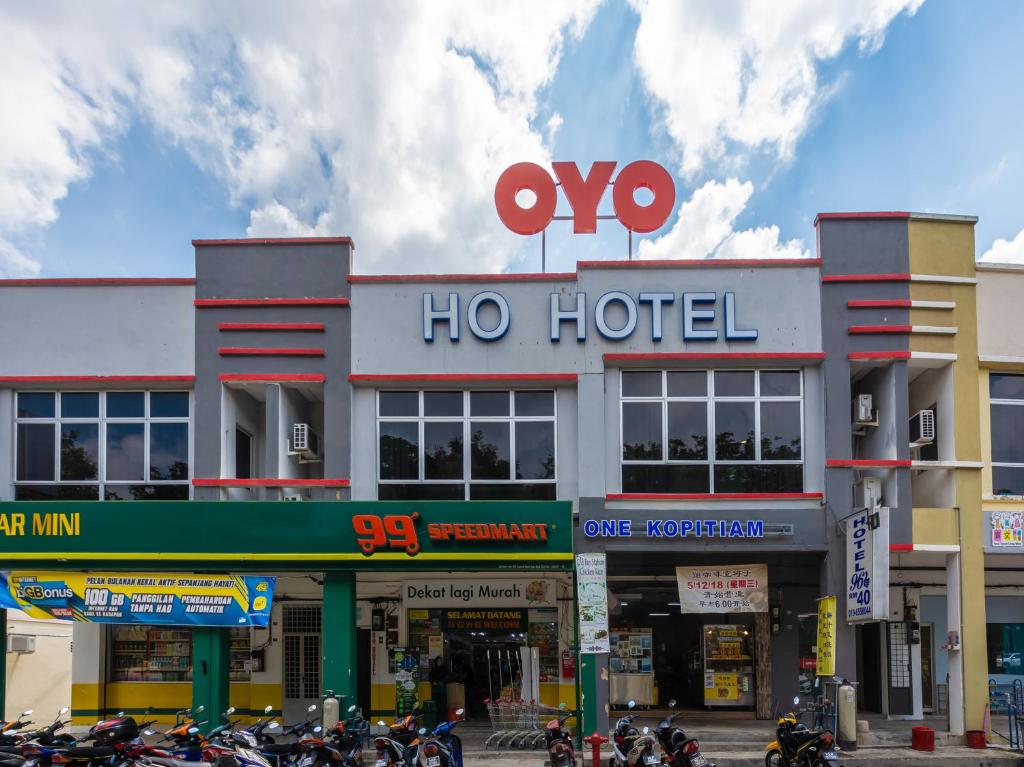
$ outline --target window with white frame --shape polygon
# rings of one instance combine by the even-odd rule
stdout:
[[[380,500],[461,500],[522,499],[553,500],[556,494],[555,445],[555,396],[552,390],[427,391],[378,391],[377,403],[378,459],[378,496]]]
[[[16,406],[15,494],[17,500],[187,500],[190,488],[190,444],[189,433],[190,393],[186,391],[156,391],[62,392],[18,391]]]
[[[801,371],[797,370],[626,370],[621,372],[621,426],[622,492],[632,493],[803,492],[803,400]]]
[[[1020,439],[1024,431],[1024,374],[1004,374],[990,373],[989,378],[991,425],[992,465],[992,486],[994,495],[1024,496],[1024,440]]]

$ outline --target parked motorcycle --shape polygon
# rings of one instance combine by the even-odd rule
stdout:
[[[443,722],[437,725],[432,732],[423,727],[419,731],[418,745],[415,750],[410,765],[414,767],[418,763],[419,767],[463,767],[461,740],[454,733],[454,729],[461,720],[465,710],[460,708],[456,712],[457,719]]]
[[[562,712],[560,716],[549,721],[545,728],[545,743],[548,753],[551,767],[575,767],[575,752],[571,734],[565,726],[565,722],[572,716],[563,702],[559,707]]]
[[[422,713],[417,707],[412,713],[387,726],[383,720],[377,722],[378,726],[388,727],[388,735],[378,735],[373,741],[377,752],[373,767],[391,767],[411,765],[411,750],[417,740],[417,722],[422,717]]]
[[[638,729],[632,725],[637,715],[631,713],[617,719],[613,733],[612,744],[612,754],[609,759],[609,767],[626,767],[627,763],[626,756],[635,740],[640,734]],[[635,700],[628,700],[627,709],[632,712],[637,705]]]
[[[16,721],[18,726],[7,729],[10,739],[9,745],[0,746],[0,767],[23,767],[27,760],[32,759],[38,764],[45,761],[45,767],[49,767],[51,755],[59,750],[73,747],[78,742],[74,737],[66,733],[57,733],[71,721],[63,721],[62,717],[70,711],[65,706],[59,712],[53,723],[47,727],[33,732],[18,732],[32,723],[24,720],[24,716],[31,715],[31,711],[24,712]]]
[[[651,733],[650,728],[645,726],[641,731],[639,736],[633,742],[632,746],[626,756],[628,767],[649,767],[661,764],[661,757],[660,752],[656,750],[658,744],[655,736]]]
[[[832,731],[827,729],[809,729],[800,721],[797,713],[791,712],[778,719],[775,740],[766,746],[765,767],[833,767],[838,761],[838,751]],[[793,700],[795,706],[799,704],[799,696]]]
[[[674,721],[681,713],[677,712],[666,716],[655,729],[655,734],[665,754],[665,760],[680,767],[715,767],[714,763],[709,762],[701,753],[699,743],[696,739],[688,737],[682,728],[674,725]],[[676,702],[673,698],[669,703],[669,709],[675,708]]]
[[[329,736],[333,746],[341,756],[342,767],[363,767],[362,754],[362,739],[368,722],[363,718],[362,711],[355,705],[351,705],[348,710],[349,718],[338,722],[333,729]]]

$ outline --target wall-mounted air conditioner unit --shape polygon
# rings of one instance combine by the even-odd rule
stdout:
[[[7,636],[7,653],[31,654],[36,651],[36,636],[17,634],[11,634]]]
[[[857,394],[853,400],[853,422],[858,425],[863,424],[868,424],[874,422],[873,399],[872,394]]]
[[[294,423],[292,429],[292,436],[290,442],[288,454],[299,456],[299,463],[317,462],[320,457],[320,448],[318,436],[307,423]]]
[[[866,508],[870,509],[878,507],[882,505],[882,483],[880,478],[876,477],[865,477],[854,484],[854,497],[853,506],[855,509]]]
[[[936,436],[935,425],[935,414],[933,410],[922,410],[909,419],[910,441],[910,447],[913,448],[931,444],[935,441]]]

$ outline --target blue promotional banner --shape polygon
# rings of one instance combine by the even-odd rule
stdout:
[[[269,622],[275,584],[274,577],[170,573],[52,572],[15,572],[0,574],[0,607],[19,609],[34,618],[121,624],[265,627]]]

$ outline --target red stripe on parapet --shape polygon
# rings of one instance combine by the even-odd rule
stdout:
[[[911,213],[904,211],[865,211],[861,212],[823,212],[817,214],[814,223],[815,226],[819,221],[828,220],[909,220]]]
[[[852,326],[848,327],[848,333],[853,334],[910,334],[912,330],[912,325],[860,325],[858,326]]]
[[[911,356],[911,351],[868,351],[866,352],[851,352],[848,356],[849,360],[854,361],[885,360],[909,360]]]
[[[0,383],[160,383],[192,383],[196,380],[194,375],[113,375],[109,376],[97,375],[61,375],[57,376],[41,375],[12,375],[10,376],[0,376]]]
[[[194,299],[194,305],[199,308],[223,307],[276,306],[340,306],[344,307],[350,305],[350,299],[341,297],[326,297],[322,298],[242,298]]]
[[[218,324],[218,330],[223,331],[324,331],[326,327],[324,323],[309,323],[305,322],[285,323],[232,322],[224,322]]]
[[[326,381],[326,375],[322,374],[295,373],[291,374],[263,373],[237,374],[226,374],[219,374],[218,380],[222,382],[255,382],[278,383],[297,382],[322,383]]]
[[[819,500],[823,497],[823,493],[660,493],[617,493],[606,495],[606,500],[615,501],[638,501],[711,500]]]
[[[910,273],[882,273],[878,274],[845,274],[823,275],[821,278],[822,283],[845,283],[868,282],[909,282],[911,278]]]
[[[832,468],[892,468],[909,467],[913,464],[910,460],[900,459],[830,459],[826,461],[826,466]]]
[[[349,381],[356,383],[377,382],[410,382],[414,381],[435,382],[484,382],[489,381],[506,382],[575,382],[578,378],[577,373],[525,373],[463,374],[451,373],[449,374],[352,374],[348,376]]]
[[[397,275],[350,275],[347,280],[351,283],[422,283],[445,282],[522,282],[575,280],[578,275],[574,273],[532,273],[510,274],[419,274]]]
[[[192,485],[199,487],[330,487],[345,488],[350,487],[350,480],[341,478],[334,479],[288,478],[261,478],[247,479],[225,478],[192,478]]]
[[[805,267],[819,267],[822,263],[821,259],[815,258],[793,259],[744,259],[711,258],[707,259],[617,260],[604,261],[598,260],[577,261],[577,269],[590,268],[742,268]]]
[[[195,284],[195,278],[37,278],[24,278],[22,279],[8,279],[0,280],[0,287],[16,287],[20,286],[35,287],[76,287],[129,286],[186,286]]]
[[[217,350],[221,356],[308,356],[321,357],[325,356],[325,350],[321,348],[261,348],[239,347],[222,347]]]
[[[821,360],[825,359],[825,352],[780,352],[776,353],[768,352],[732,352],[710,353],[667,352],[665,353],[605,353],[602,358],[606,361],[636,361],[735,360]]]
[[[846,302],[849,309],[865,308],[911,308],[913,302],[909,299],[892,299],[890,300],[853,300]]]

